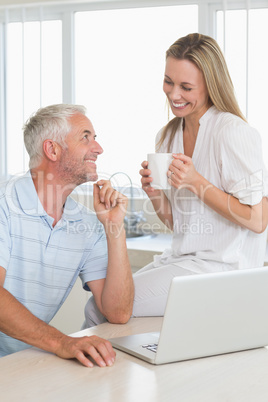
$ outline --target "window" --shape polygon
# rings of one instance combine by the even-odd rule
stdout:
[[[105,152],[99,159],[98,166],[101,176],[106,178],[118,171],[124,171],[136,186],[140,187],[139,165],[154,148],[155,137],[159,129],[166,124],[168,117],[165,97],[162,88],[166,48],[180,36],[196,31],[215,37],[224,51],[240,105],[250,124],[258,129],[263,139],[263,150],[266,160],[268,152],[268,139],[265,121],[268,86],[268,56],[266,50],[266,39],[268,35],[268,0],[204,0],[200,1],[166,0],[161,2],[157,0],[112,0],[108,2],[101,0],[97,2],[61,2],[42,2],[40,7],[35,4],[23,7],[8,4],[6,9],[0,8],[0,177],[23,172],[28,168],[28,158],[24,148],[21,128],[26,119],[39,107],[54,103],[80,103],[85,105]]]
[[[83,104],[87,107],[89,116],[98,135],[98,139],[104,150],[104,154],[98,159],[98,169],[100,176],[108,178],[115,172],[123,171],[131,177],[133,184],[140,186],[140,178],[139,173],[141,161],[146,160],[147,154],[153,152],[156,133],[168,122],[168,116],[165,96],[162,89],[165,61],[165,51],[179,37],[198,30],[198,6],[175,6],[173,7],[164,7],[86,12],[77,13],[75,17],[75,63],[76,103]],[[124,181],[124,176],[116,178]]]
[[[41,106],[62,102],[62,55],[61,21],[33,21],[29,22],[19,22],[9,23],[7,27],[7,46],[6,91],[7,95],[6,102],[6,126],[7,134],[6,138],[7,158],[7,170],[9,174],[15,174],[20,173],[28,169],[28,156],[24,147],[22,129],[23,124],[31,114]]]
[[[266,95],[268,92],[268,80],[267,76],[268,66],[267,40],[268,34],[268,8],[260,9],[243,10],[229,10],[225,12],[221,11],[217,12],[217,39],[224,52],[236,92],[239,104],[250,125],[254,127],[258,130],[262,137],[264,160],[267,160],[268,150],[268,143],[266,113],[266,106],[267,102]]]

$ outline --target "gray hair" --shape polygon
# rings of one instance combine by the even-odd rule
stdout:
[[[29,118],[23,127],[24,139],[24,143],[27,151],[30,157],[29,166],[31,168],[36,167],[40,162],[44,154],[43,151],[43,143],[46,139],[50,139],[56,142],[61,146],[66,147],[65,139],[67,134],[71,131],[70,117],[78,113],[85,115],[86,113],[86,108],[80,105],[56,104],[42,108],[41,108]]]

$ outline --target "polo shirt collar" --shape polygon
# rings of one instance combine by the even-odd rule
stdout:
[[[18,200],[21,208],[25,214],[33,216],[49,216],[43,207],[40,201],[35,188],[30,171],[29,171],[24,175],[10,180],[14,181],[14,185],[17,195]],[[81,210],[83,206],[74,201],[70,196],[68,196],[65,203],[62,219],[72,222],[82,220]]]
[[[73,222],[82,220],[82,215],[81,210],[84,208],[82,204],[77,203],[74,199],[71,198],[71,196],[68,196],[66,200],[62,217],[62,219],[66,221]]]
[[[14,187],[16,191],[18,201],[23,212],[28,215],[37,216],[46,216],[47,214],[42,205],[38,197],[31,175],[29,170],[25,175],[18,177],[14,178]]]

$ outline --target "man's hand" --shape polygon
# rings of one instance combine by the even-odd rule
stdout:
[[[55,354],[60,357],[66,359],[76,358],[80,362],[87,367],[93,367],[94,364],[92,362],[88,357],[92,358],[96,363],[100,367],[112,366],[114,363],[116,354],[112,347],[111,343],[106,340],[96,336],[86,336],[78,338],[73,338],[69,336],[65,336],[60,343],[60,345],[56,351],[55,349]]]
[[[128,201],[127,197],[112,188],[111,184],[109,180],[99,180],[94,186],[94,193],[93,191],[94,199],[94,208],[96,212],[98,218],[103,225],[112,224],[119,226],[123,225],[124,218],[126,214]]]
[[[10,293],[0,285],[0,298],[1,302],[0,315],[0,331],[12,337],[49,352],[53,353],[62,358],[67,359],[75,358],[84,365],[88,367],[93,367],[93,362],[89,360],[88,356],[96,362],[100,367],[111,366],[115,360],[115,353],[110,342],[97,336],[71,337],[64,334],[55,328],[46,323],[35,316]],[[3,268],[0,266],[0,279]]]

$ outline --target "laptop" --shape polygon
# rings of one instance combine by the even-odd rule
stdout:
[[[121,350],[153,364],[159,364],[175,362],[245,350],[262,347],[268,345],[268,267],[199,275],[176,277],[172,280],[162,325],[160,333],[146,333],[109,339],[114,348]]]

